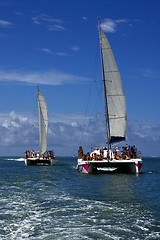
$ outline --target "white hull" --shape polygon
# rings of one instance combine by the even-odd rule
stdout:
[[[142,169],[143,161],[139,158],[135,158],[137,159],[123,160],[118,160],[114,159],[112,160],[108,160],[104,159],[100,161],[93,161],[95,160],[89,161],[83,161],[82,159],[78,159],[77,170],[83,173],[87,174],[91,174],[100,172],[105,171],[112,171],[130,173],[139,174],[141,171],[141,167]]]
[[[26,166],[33,165],[41,165],[39,166],[45,165],[43,166],[48,165],[57,165],[59,163],[58,160],[50,158],[49,159],[37,158],[26,158],[25,160],[25,164]]]

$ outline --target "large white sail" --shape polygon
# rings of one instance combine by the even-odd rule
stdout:
[[[106,36],[102,30],[99,23],[100,42],[101,48],[103,75],[103,79],[105,83],[106,90],[105,92],[107,101],[108,113],[107,111],[108,116],[109,130],[110,131],[109,142],[111,143],[125,140],[126,124],[126,118],[127,120],[126,111],[126,104],[125,97],[122,85],[121,80],[120,74],[110,45],[108,40]]]
[[[48,124],[48,112],[47,105],[45,99],[43,95],[38,88],[38,102],[39,118],[39,152],[40,156],[44,154],[46,152],[47,148],[47,140]]]

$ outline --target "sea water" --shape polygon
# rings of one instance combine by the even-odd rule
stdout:
[[[123,239],[160,239],[160,158],[144,158],[143,173],[137,176],[133,174],[119,174],[115,173],[90,175],[83,175],[76,170],[76,158],[70,157],[59,157],[59,165],[53,166],[25,166],[23,158],[15,157],[0,157],[0,240],[18,240],[23,239],[36,240],[41,239],[45,240],[60,239],[114,239],[118,240]]]

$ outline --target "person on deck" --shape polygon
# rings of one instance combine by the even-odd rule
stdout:
[[[115,151],[114,154],[114,158],[117,160],[122,160],[122,159],[117,153],[117,151]]]
[[[102,159],[102,155],[98,155],[98,160],[101,161]]]
[[[78,150],[78,158],[81,159],[83,155],[83,148],[80,146]]]
[[[88,161],[92,160],[91,159],[89,152],[88,152],[86,156],[86,160]]]
[[[95,152],[93,155],[93,160],[96,161],[97,159],[97,154]]]
[[[108,151],[107,154],[107,159],[110,159],[110,156]]]

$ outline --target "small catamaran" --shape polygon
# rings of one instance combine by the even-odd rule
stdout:
[[[47,141],[48,123],[48,110],[47,105],[45,99],[43,95],[38,88],[38,103],[39,121],[39,152],[33,151],[35,150],[29,151],[29,150],[24,153],[26,153],[25,162],[26,165],[49,165],[58,164],[58,160],[55,159],[53,150],[49,151],[47,151]]]
[[[129,146],[127,145],[121,149],[117,147],[113,149],[112,144],[119,142],[125,141],[126,127],[127,114],[126,113],[126,102],[120,75],[111,47],[108,40],[106,36],[102,30],[100,24],[100,20],[98,20],[99,28],[99,32],[101,55],[102,75],[104,95],[105,111],[106,125],[107,145],[104,147],[95,147],[91,149],[91,153],[83,154],[83,149],[79,146],[78,155],[77,170],[83,173],[93,173],[105,171],[109,170],[111,171],[136,173],[140,173],[143,163],[139,152],[139,157],[137,150],[134,146]]]

